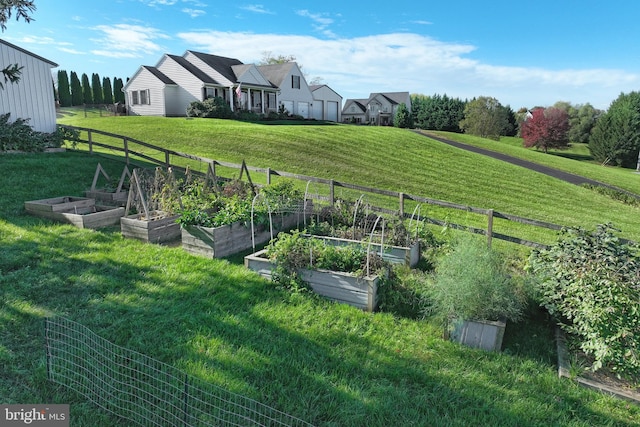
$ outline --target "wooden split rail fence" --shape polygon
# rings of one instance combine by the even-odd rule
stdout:
[[[124,154],[126,164],[141,160],[163,167],[171,167],[177,170],[185,170],[188,165],[194,173],[199,171],[196,166],[206,165],[205,173],[217,174],[217,166],[242,172],[244,170],[257,174],[265,174],[265,183],[270,185],[273,175],[307,182],[326,186],[325,195],[309,195],[313,198],[325,201],[333,206],[336,201],[336,188],[350,190],[352,194],[368,194],[377,197],[384,197],[397,200],[397,209],[390,209],[391,203],[385,203],[386,207],[376,207],[371,209],[382,213],[393,214],[449,228],[463,230],[486,236],[489,246],[493,239],[497,239],[536,248],[547,248],[546,244],[495,232],[493,220],[498,219],[530,226],[559,231],[565,226],[522,217],[489,209],[473,207],[389,190],[379,189],[327,179],[274,170],[270,168],[251,167],[244,163],[238,164],[216,160],[171,150],[125,136],[83,127],[63,126],[69,129],[87,133],[86,139],[80,138],[77,142],[88,144],[88,151],[92,154],[98,152],[97,148]],[[486,229],[475,226],[456,224],[449,221],[425,216],[408,209],[423,204],[461,211],[486,217]]]

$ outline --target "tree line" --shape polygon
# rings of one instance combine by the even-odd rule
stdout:
[[[125,103],[125,98],[123,90],[124,83],[121,78],[114,77],[113,84],[109,77],[100,78],[99,74],[92,73],[91,83],[87,74],[83,73],[79,79],[77,72],[72,71],[68,74],[66,70],[59,70],[57,74],[57,88],[55,88],[56,98],[62,107],[76,106],[87,104],[104,104]]]
[[[588,103],[576,105],[561,101],[549,107],[522,108],[515,112],[508,105],[504,106],[495,98],[483,96],[468,101],[437,94],[430,96],[417,94],[411,96],[412,109],[409,116],[405,110],[393,122],[397,127],[414,127],[423,129],[465,133],[496,140],[503,136],[512,136],[523,137],[523,146],[543,150],[568,148],[572,142],[587,144],[593,159],[605,165],[628,167],[636,167],[640,158],[640,91],[627,94],[622,93],[610,106],[606,112],[595,108]]]

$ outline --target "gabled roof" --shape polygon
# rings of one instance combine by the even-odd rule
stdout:
[[[295,62],[289,62],[285,63],[264,65],[257,66],[260,72],[275,86],[279,88],[281,87],[285,77],[289,74],[292,68],[297,65]]]
[[[324,87],[325,87],[334,93],[342,99],[342,96],[339,94],[334,90],[332,88],[325,84],[319,84],[317,85],[310,85],[309,87],[312,93]]]
[[[169,54],[165,55],[170,58],[176,62],[204,83],[215,84],[219,84],[218,82],[191,63],[184,58],[183,57]]]
[[[346,110],[353,104],[355,104],[361,111],[359,112],[363,113],[366,112],[367,108],[366,106],[369,100],[365,99],[347,99],[343,108],[343,114],[351,114]]]
[[[387,92],[383,93],[371,93],[369,99],[370,101],[374,98],[379,95],[383,97],[393,104],[400,104],[405,102],[409,96],[409,92]]]
[[[141,68],[145,69],[155,76],[157,78],[163,83],[169,85],[176,85],[176,83],[158,69],[156,67],[148,66],[144,66],[144,64]]]
[[[218,72],[227,79],[232,82],[237,82],[236,75],[233,71],[232,67],[238,65],[244,65],[239,59],[225,57],[188,50],[187,52],[192,54],[204,62],[209,66]]]
[[[2,39],[0,39],[0,44],[3,44],[9,47],[19,51],[23,53],[33,57],[46,63],[47,63],[53,67],[58,67],[58,64],[55,63],[42,57],[24,49],[10,43]]]

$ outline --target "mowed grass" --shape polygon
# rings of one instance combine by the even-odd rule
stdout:
[[[640,231],[636,226],[639,210],[588,190],[513,165],[448,146],[408,130],[390,128],[341,125],[274,126],[225,120],[140,117],[108,117],[86,118],[68,115],[59,122],[125,135],[170,149],[228,162],[240,163],[244,160],[251,166],[274,169],[396,191],[480,208],[489,209],[562,225],[593,227],[598,223],[612,222],[629,239],[640,240]],[[546,243],[553,241],[555,232],[495,221],[496,232],[517,231],[516,236]],[[459,211],[444,212],[428,205],[422,211],[444,220],[482,227],[487,221]],[[624,174],[640,179],[628,170],[617,170],[609,176],[602,176],[602,180],[617,185],[616,176]],[[582,163],[574,160],[546,155],[565,163]],[[584,168],[601,168],[594,164],[585,164]]]
[[[4,403],[71,403],[71,426],[125,426],[130,424],[106,414],[70,391],[47,382],[42,319],[45,315],[62,315],[86,325],[102,337],[175,366],[189,374],[254,399],[319,426],[630,426],[640,424],[640,408],[580,387],[557,377],[555,348],[548,318],[534,309],[524,323],[508,326],[503,353],[497,354],[468,349],[443,340],[441,327],[428,321],[406,319],[387,313],[367,313],[305,294],[289,294],[251,272],[225,260],[209,260],[189,255],[180,248],[152,245],[122,238],[117,227],[98,231],[84,230],[24,215],[23,201],[55,196],[79,194],[89,186],[98,160],[110,174],[117,175],[123,165],[105,159],[80,153],[0,155],[4,174],[0,186],[0,400]]]

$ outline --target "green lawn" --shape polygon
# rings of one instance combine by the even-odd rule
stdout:
[[[553,334],[547,317],[533,308],[525,322],[508,327],[501,355],[467,349],[443,340],[441,328],[425,320],[413,320],[387,313],[372,314],[303,294],[289,294],[230,260],[208,260],[191,256],[180,248],[146,244],[122,238],[117,227],[97,231],[83,230],[24,215],[23,201],[62,195],[78,195],[90,185],[98,161],[113,175],[118,175],[123,164],[83,153],[70,152],[59,154],[0,155],[4,176],[0,186],[0,400],[6,403],[43,402],[72,404],[72,426],[123,426],[74,394],[47,382],[42,343],[42,317],[51,314],[63,315],[85,325],[104,338],[177,367],[197,377],[252,398],[320,426],[524,426],[628,426],[640,424],[640,408],[585,389],[557,377]],[[580,224],[583,219],[561,209],[576,211],[571,203],[595,206],[578,212],[597,224],[608,211],[625,211],[614,218],[631,220],[634,210],[580,188],[545,179],[545,191],[517,180],[534,177],[401,130],[342,126],[272,126],[204,120],[123,118],[97,118],[103,129],[217,159],[237,162],[245,158],[249,164],[393,189],[470,204],[501,203],[501,211],[539,214],[558,222],[564,217]],[[460,170],[456,170],[463,161],[474,165],[472,172]],[[474,180],[473,176],[495,180],[493,186]],[[535,194],[528,196],[513,191],[516,185]],[[547,206],[536,207],[535,197],[542,197]],[[90,127],[87,119],[75,124]],[[306,152],[300,155],[290,144]],[[508,189],[495,188],[497,182]]]

